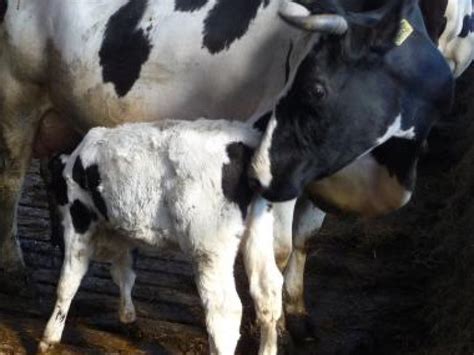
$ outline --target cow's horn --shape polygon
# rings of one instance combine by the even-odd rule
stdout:
[[[308,10],[304,7],[293,2],[287,2],[279,11],[280,16],[288,23],[296,27],[307,31],[316,32],[323,32],[341,35],[347,32],[348,28],[348,24],[346,20],[343,16],[332,14],[324,14],[310,15]]]

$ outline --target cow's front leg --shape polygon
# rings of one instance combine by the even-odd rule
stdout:
[[[325,217],[325,213],[316,207],[306,196],[299,198],[295,209],[293,225],[293,249],[285,272],[284,295],[284,304],[288,330],[291,334],[299,339],[312,336],[309,331],[306,318],[307,314],[304,299],[304,273],[307,256],[307,241],[317,233],[321,227]]]
[[[32,148],[38,122],[38,115],[34,108],[34,98],[37,93],[34,88],[25,88],[14,80],[0,72],[0,79],[2,79],[2,86],[0,90],[0,271],[2,278],[2,289],[12,292],[19,290],[25,290],[26,273],[25,266],[17,237],[17,208],[25,175],[31,159]]]

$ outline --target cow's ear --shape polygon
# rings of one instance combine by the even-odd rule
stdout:
[[[382,52],[385,52],[397,45],[399,45],[406,35],[407,28],[405,26],[406,21],[404,20],[414,9],[417,4],[417,0],[397,0],[394,4],[391,10],[386,13],[386,14],[376,26],[373,33],[371,43],[372,49]]]
[[[348,13],[346,17],[350,24],[363,29],[366,35],[365,45],[369,46],[371,50],[384,53],[394,47],[401,28],[402,20],[413,8],[416,4],[416,0],[392,0],[387,2],[384,6],[378,9],[362,13]]]
[[[410,0],[405,0],[403,1],[397,0],[392,9],[385,14],[375,27],[371,36],[371,48],[376,51],[385,52],[394,47],[397,39],[400,33],[402,20],[405,13],[407,4],[413,2]]]

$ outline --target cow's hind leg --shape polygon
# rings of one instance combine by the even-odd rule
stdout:
[[[321,226],[325,217],[325,213],[318,209],[310,200],[303,196],[297,202],[294,215],[293,230],[293,249],[285,272],[284,295],[284,302],[287,324],[288,329],[295,339],[303,340],[305,338],[312,338],[312,333],[306,318],[307,314],[304,299],[304,273],[307,256],[307,241],[317,233]]]
[[[233,270],[235,259],[238,249],[238,239],[233,235],[226,235],[220,239],[224,241],[219,247],[219,249],[212,252],[206,252],[202,251],[195,255],[196,283],[205,311],[206,317],[206,324],[209,338],[210,354],[234,354],[240,334],[240,326],[242,314],[242,305],[236,289]]]
[[[242,250],[244,262],[249,281],[250,293],[253,299],[256,312],[257,320],[260,326],[261,338],[260,343],[259,354],[272,355],[277,353],[278,344],[277,323],[282,313],[282,291],[283,277],[277,266],[273,250],[273,216],[271,211],[271,207],[267,201],[259,198],[252,206],[247,232],[242,246]]]
[[[0,268],[3,273],[2,288],[7,289],[11,286],[18,286],[13,289],[25,289],[25,267],[17,236],[17,208],[24,179],[31,157],[33,143],[39,119],[39,113],[36,107],[41,95],[39,88],[20,83],[0,70],[0,78],[2,83],[0,89]]]
[[[67,316],[72,300],[76,293],[84,276],[86,273],[93,253],[93,249],[90,240],[93,233],[91,228],[83,234],[76,233],[71,223],[66,222],[65,231],[65,255],[60,278],[57,289],[57,300],[52,314],[48,322],[41,342],[39,346],[39,352],[47,351],[53,345],[60,342]]]
[[[136,314],[134,305],[132,299],[132,290],[136,279],[136,275],[132,268],[133,264],[133,259],[129,250],[127,250],[112,262],[111,273],[114,282],[120,287],[120,300],[119,317],[121,322],[125,324],[132,323],[136,320]]]

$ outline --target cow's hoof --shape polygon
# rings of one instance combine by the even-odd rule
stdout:
[[[292,340],[297,343],[303,343],[312,342],[316,341],[314,334],[314,330],[310,320],[307,315],[287,315],[286,320],[286,324],[287,330],[291,336]]]
[[[25,268],[7,272],[3,271],[0,271],[0,283],[2,287],[2,293],[4,294],[17,296],[23,298],[36,298],[38,295],[37,289],[33,279],[30,276],[27,270]]]

